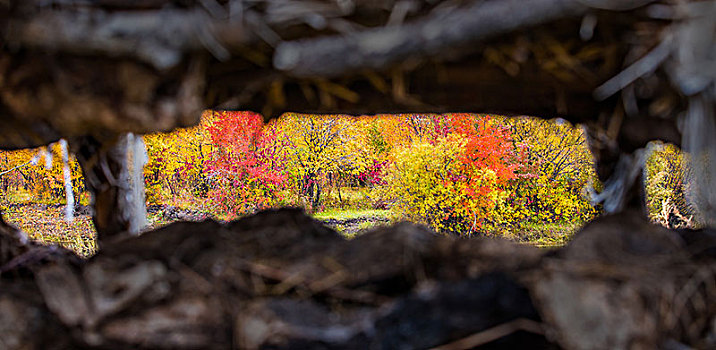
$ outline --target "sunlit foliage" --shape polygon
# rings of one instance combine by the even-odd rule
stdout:
[[[586,138],[584,131],[560,120],[552,121],[530,118],[505,118],[500,121],[509,127],[514,144],[522,156],[523,172],[526,176],[511,184],[511,210],[505,213],[512,217],[505,221],[518,221],[528,214],[533,222],[583,222],[596,216],[597,210],[586,198],[587,194],[586,189],[590,182],[598,183],[591,155],[588,150]]]
[[[282,146],[285,173],[289,180],[289,185],[299,203],[310,210],[318,210],[321,206],[322,196],[328,186],[342,186],[355,184],[353,180],[366,173],[376,162],[367,146],[369,141],[368,135],[359,125],[358,120],[354,120],[350,117],[333,115],[319,116],[287,114],[268,127],[279,134],[278,141]]]
[[[62,153],[59,143],[54,143],[46,147],[34,149],[0,152],[0,177],[2,181],[2,192],[4,196],[21,194],[25,199],[40,203],[65,203],[65,190],[63,174]],[[79,198],[81,203],[87,204],[88,196],[85,191],[84,182],[79,164],[74,157],[70,157],[69,162],[74,198]]]
[[[210,124],[206,126],[213,147],[209,155],[203,175],[212,184],[209,194],[212,203],[220,210],[235,215],[271,207],[282,203],[278,193],[285,185],[286,179],[285,168],[286,164],[282,150],[278,145],[278,136],[275,128],[263,128],[263,118],[258,114],[247,112],[217,112]]]
[[[266,208],[281,206],[301,206],[314,213],[337,209],[389,210],[395,220],[407,219],[423,223],[441,232],[463,235],[508,233],[546,225],[574,227],[596,216],[600,209],[592,205],[586,195],[588,183],[598,183],[583,130],[564,122],[470,114],[410,114],[377,116],[309,115],[288,114],[266,125],[260,115],[246,112],[220,112],[206,111],[199,126],[145,136],[149,161],[144,171],[148,203],[193,208],[221,219],[228,219]],[[47,154],[36,149],[0,153],[0,169],[5,203],[24,201],[62,204],[65,199],[59,149],[53,144]],[[646,165],[647,202],[652,219],[667,226],[684,227],[691,225],[693,214],[684,197],[684,185],[687,174],[681,172],[688,157],[672,146],[655,144]],[[76,198],[87,205],[88,199],[77,163],[71,159],[72,179]]]
[[[486,118],[480,118],[474,115],[444,115],[440,121],[434,117],[426,118],[423,124],[428,125],[430,132],[422,137],[417,137],[408,145],[398,146],[394,156],[394,162],[388,171],[387,192],[394,202],[393,209],[397,214],[428,225],[439,231],[468,235],[482,228],[485,224],[494,220],[493,211],[497,204],[505,200],[507,193],[500,188],[516,176],[511,142],[503,128],[494,125]],[[402,120],[403,125],[412,125]]]
[[[491,231],[533,223],[580,223],[593,217],[598,211],[587,199],[585,187],[595,175],[583,131],[565,123],[558,123],[525,118],[511,119],[470,114],[452,114],[425,118],[422,124],[431,126],[424,129],[429,137],[418,137],[406,141],[406,137],[394,138],[402,141],[393,143],[400,151],[395,153],[393,172],[387,184],[397,204],[393,208],[400,214],[428,224],[439,231],[468,234],[478,231]],[[404,129],[416,124],[402,120],[386,130],[392,133],[402,125]],[[413,135],[421,135],[413,129]]]
[[[202,115],[201,122],[197,127],[177,129],[170,133],[158,133],[143,136],[147,148],[148,160],[144,173],[145,177],[146,198],[149,204],[157,204],[165,202],[171,198],[196,196],[205,197],[209,190],[209,182],[207,178],[207,162],[212,158],[208,157],[217,147],[212,143],[208,128],[214,121],[216,113],[208,111]]]
[[[646,203],[650,218],[654,221],[665,226],[675,228],[692,228],[699,225],[695,219],[695,210],[687,201],[686,197],[688,181],[686,181],[688,176],[687,155],[683,153],[674,145],[655,142],[649,146],[649,152],[644,171],[646,196]]]

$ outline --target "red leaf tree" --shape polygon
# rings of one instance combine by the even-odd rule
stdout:
[[[264,127],[262,115],[250,112],[214,112],[213,120],[207,128],[214,145],[207,168],[208,176],[215,182],[209,194],[220,210],[234,215],[247,213],[277,205],[280,199],[278,193],[284,186],[286,178],[283,172],[276,132],[269,128]]]

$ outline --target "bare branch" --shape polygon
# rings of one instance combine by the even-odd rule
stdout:
[[[393,26],[370,29],[348,36],[335,36],[281,43],[276,49],[274,57],[274,67],[294,76],[305,77],[311,76],[330,77],[353,71],[384,68],[418,56],[423,57],[436,56],[448,50],[468,46],[473,43],[496,35],[562,18],[577,16],[587,12],[590,8],[578,1],[564,0],[531,0],[528,7],[523,0],[507,0],[505,1],[477,2],[465,8],[453,8],[431,15],[428,19],[399,26]]]
[[[15,170],[23,167],[31,163],[32,161],[33,160],[28,160],[28,161],[10,169],[0,172],[0,177],[4,176],[6,174],[11,172]]]
[[[110,13],[98,10],[87,12],[45,11],[28,19],[12,19],[5,34],[5,39],[10,45],[41,48],[52,51],[68,52],[78,54],[105,54],[111,56],[126,56],[135,57],[147,62],[160,69],[170,68],[178,63],[186,51],[199,50],[208,50],[224,59],[227,54],[221,48],[248,42],[249,37],[240,22],[218,21],[208,16],[205,12],[197,10],[159,10],[135,12],[122,12]]]
[[[599,87],[594,92],[594,97],[598,100],[603,100],[618,92],[637,79],[653,71],[668,57],[672,50],[672,36],[667,36],[661,43],[645,56]]]

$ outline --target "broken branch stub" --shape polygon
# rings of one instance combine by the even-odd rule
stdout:
[[[146,161],[146,152],[141,138],[128,134],[116,137],[112,142],[101,142],[89,137],[76,139],[73,147],[78,161],[81,165],[87,190],[90,194],[93,208],[93,221],[96,229],[99,243],[104,243],[108,240],[122,233],[137,234],[146,224],[146,209],[144,201],[144,195],[143,166]]]

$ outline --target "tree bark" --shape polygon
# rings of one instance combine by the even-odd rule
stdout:
[[[492,349],[616,348],[665,348],[673,341],[695,348],[714,348],[714,318],[716,239],[713,232],[676,232],[652,225],[644,218],[629,212],[600,218],[588,224],[568,246],[550,251],[495,239],[453,239],[409,223],[380,228],[348,240],[296,209],[266,211],[225,225],[210,220],[198,223],[178,223],[107,246],[89,261],[75,262],[64,249],[23,243],[0,222],[0,347],[9,349],[116,348],[228,349],[232,348],[317,349],[424,349],[439,346],[450,349],[487,345]]]
[[[412,59],[422,59],[441,55],[450,50],[468,47],[473,43],[497,35],[559,19],[574,17],[587,12],[589,8],[579,1],[567,0],[531,0],[528,7],[522,0],[475,2],[464,8],[454,7],[420,21],[399,26],[387,26],[345,35],[281,43],[276,49],[273,60],[274,66],[292,76],[301,77],[334,77],[362,70],[379,70]]]
[[[100,142],[90,137],[79,139],[72,144],[76,157],[82,168],[86,189],[90,193],[93,210],[93,222],[96,229],[98,242],[100,246],[118,235],[128,232],[130,227],[130,218],[126,209],[126,199],[129,194],[129,183],[125,172],[127,152],[127,145],[123,138],[118,136],[111,142]]]

